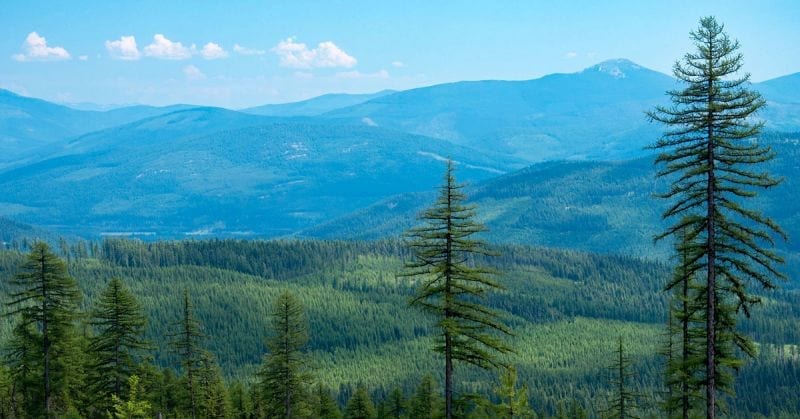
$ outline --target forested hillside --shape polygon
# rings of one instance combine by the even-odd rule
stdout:
[[[482,182],[473,183],[467,191],[471,202],[477,205],[478,217],[490,228],[484,235],[492,242],[518,243],[579,249],[597,252],[623,253],[651,257],[663,257],[670,253],[669,245],[652,243],[652,238],[662,227],[661,214],[666,208],[665,202],[653,198],[657,191],[666,189],[668,181],[655,179],[656,169],[652,157],[616,162],[559,161],[538,164]],[[792,273],[800,273],[797,254],[800,250],[796,237],[800,237],[800,207],[793,197],[800,193],[796,176],[800,159],[800,133],[772,133],[764,136],[762,142],[772,147],[776,154],[776,159],[767,165],[768,171],[784,179],[782,184],[756,198],[757,205],[767,214],[777,219],[792,239],[787,243],[778,243],[790,261],[789,267]],[[394,196],[330,222],[304,230],[299,235],[322,238],[374,239],[399,234],[413,224],[416,216],[431,199],[432,191]]]
[[[238,381],[249,387],[265,349],[269,306],[283,290],[290,290],[304,304],[309,322],[310,339],[307,348],[312,381],[333,389],[341,404],[348,400],[359,382],[365,384],[376,403],[398,386],[409,397],[425,374],[432,371],[441,384],[437,358],[428,350],[432,344],[430,319],[406,305],[415,285],[397,276],[407,255],[402,242],[279,241],[275,242],[199,241],[147,243],[109,239],[102,243],[76,243],[68,254],[69,269],[85,296],[80,306],[87,310],[94,305],[111,277],[120,277],[141,303],[148,319],[145,337],[153,343],[153,364],[180,371],[167,341],[180,317],[182,292],[187,289],[205,338],[202,342],[221,365],[228,387]],[[519,370],[519,380],[528,383],[531,405],[538,413],[553,414],[574,404],[594,413],[604,406],[609,390],[607,366],[611,363],[616,338],[621,335],[634,362],[642,411],[657,411],[662,359],[656,354],[661,344],[666,307],[661,289],[668,274],[666,265],[620,256],[601,256],[588,253],[504,244],[495,248],[500,256],[486,260],[503,273],[499,279],[507,290],[490,296],[488,304],[500,311],[515,334],[510,341],[516,352],[505,359]],[[795,397],[778,398],[782,394],[800,389],[795,364],[795,346],[783,344],[798,341],[800,331],[794,325],[800,317],[800,298],[795,291],[772,292],[753,320],[743,326],[762,346],[762,356],[745,367],[739,389],[744,396],[731,401],[736,412],[800,413]],[[458,388],[490,396],[497,376],[468,368],[459,370]],[[8,281],[23,260],[23,255],[14,251],[0,252],[0,283],[8,293]],[[144,383],[153,406],[161,406],[154,381]],[[0,335],[6,340],[10,333],[8,322]]]

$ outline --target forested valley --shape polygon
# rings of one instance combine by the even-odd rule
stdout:
[[[688,34],[694,48],[674,64],[672,78],[622,59],[606,61],[573,74],[556,74],[529,81],[451,83],[397,92],[319,97],[305,102],[234,110],[178,105],[163,108],[132,106],[106,112],[83,111],[0,91],[0,127],[11,133],[0,160],[0,418],[593,418],[800,418],[800,298],[798,253],[797,152],[800,136],[798,74],[752,84],[739,45],[711,15]],[[34,31],[27,40],[39,45],[19,62],[50,54],[69,59],[66,49],[49,47]],[[224,49],[210,42],[198,53],[194,43],[184,57],[223,58]],[[343,52],[325,41],[304,57]],[[196,66],[183,71],[193,81],[207,80]],[[307,49],[289,37],[278,46]],[[133,36],[105,44],[110,53]],[[239,55],[263,55],[236,44]],[[18,116],[38,114],[38,125]],[[550,98],[559,88],[571,95]],[[170,42],[160,33],[154,42]]]
[[[184,292],[188,293],[193,317],[199,325],[198,353],[209,354],[196,365],[198,417],[256,417],[264,414],[263,386],[259,376],[266,339],[275,333],[271,326],[272,305],[288,290],[302,306],[308,325],[308,343],[301,350],[304,360],[300,369],[308,376],[298,393],[309,418],[323,410],[321,395],[331,397],[330,412],[343,411],[362,385],[379,417],[392,417],[392,402],[401,418],[425,410],[427,418],[441,412],[442,371],[431,347],[432,321],[407,305],[415,286],[397,277],[408,254],[402,242],[273,241],[265,242],[223,240],[145,243],[111,238],[103,242],[78,242],[53,251],[66,263],[82,294],[69,340],[70,361],[61,365],[63,377],[56,381],[73,416],[106,414],[99,408],[112,408],[108,401],[92,401],[93,353],[87,349],[97,330],[89,326],[112,278],[120,278],[148,322],[138,338],[149,345],[132,352],[132,364],[121,369],[139,378],[137,400],[148,402],[150,415],[160,412],[166,417],[191,416],[185,370],[170,343],[180,329]],[[516,351],[503,359],[517,370],[516,394],[526,384],[530,409],[541,417],[589,417],[601,414],[614,394],[611,382],[617,340],[620,336],[635,373],[628,385],[636,393],[639,412],[646,416],[657,415],[664,391],[661,378],[664,359],[658,353],[665,341],[666,299],[661,290],[669,272],[667,264],[624,257],[524,246],[499,246],[491,265],[501,272],[506,290],[489,296],[488,305],[502,313],[515,335],[509,340]],[[737,378],[737,397],[730,399],[732,411],[792,418],[800,412],[800,403],[792,393],[800,386],[797,353],[800,296],[793,290],[771,292],[766,304],[742,328],[761,344],[758,357],[748,363]],[[466,408],[479,418],[507,400],[498,373],[472,368],[458,368],[459,387],[463,393],[480,395],[479,399],[465,398]],[[13,365],[4,364],[0,390],[3,396],[2,413],[8,417],[25,408],[23,393],[38,390],[39,382],[12,385]],[[24,263],[28,249],[0,251],[0,271],[4,292],[10,292],[9,281]],[[5,321],[1,339],[8,342],[14,331]],[[121,398],[129,400],[130,388],[126,379]]]

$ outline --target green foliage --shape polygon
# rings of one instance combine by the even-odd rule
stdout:
[[[76,382],[81,380],[80,344],[75,328],[75,322],[78,316],[78,304],[81,296],[75,280],[68,275],[66,264],[55,256],[46,244],[39,242],[34,245],[20,271],[11,281],[12,290],[8,304],[8,314],[18,319],[11,345],[11,368],[20,384],[26,413],[48,417],[67,411],[78,387]]]
[[[434,419],[442,416],[443,412],[443,402],[441,398],[438,394],[436,380],[430,375],[425,375],[419,383],[413,395],[408,403],[410,416],[414,418],[421,418]]]
[[[463,186],[456,183],[452,161],[448,161],[446,172],[439,196],[431,208],[424,212],[420,217],[424,224],[409,231],[409,247],[413,254],[413,260],[406,264],[402,275],[417,280],[419,284],[417,293],[411,301],[411,305],[419,307],[435,316],[439,330],[437,343],[434,350],[444,355],[445,363],[445,417],[449,419],[452,415],[453,383],[453,361],[458,361],[484,368],[499,366],[494,354],[510,353],[510,348],[494,334],[498,331],[509,335],[511,331],[501,323],[499,315],[484,305],[482,300],[488,292],[502,290],[502,286],[490,277],[496,272],[475,263],[475,255],[487,256],[491,254],[486,248],[486,244],[471,237],[485,228],[473,220],[475,216],[474,208],[463,204],[466,198],[462,191]]]
[[[344,417],[346,419],[373,419],[377,418],[377,413],[369,394],[363,385],[359,385],[355,392],[351,397],[346,406]]]
[[[212,354],[204,351],[201,356],[200,368],[198,372],[197,383],[200,389],[198,409],[201,418],[224,418],[228,417],[228,404],[226,387],[222,377],[221,371]]]
[[[311,417],[322,419],[342,419],[342,414],[334,398],[333,398],[329,389],[325,387],[321,383],[316,385],[312,391],[310,406]]]
[[[517,388],[517,372],[515,368],[509,366],[504,369],[501,374],[499,386],[496,390],[496,394],[500,402],[495,408],[498,418],[511,419],[520,418],[531,419],[536,417],[529,405],[527,383]]]
[[[128,400],[123,400],[115,394],[111,395],[114,412],[114,417],[120,419],[145,419],[150,417],[151,406],[150,403],[144,400],[139,400],[140,385],[138,376],[134,374],[129,377],[127,381],[128,393]]]
[[[90,338],[89,351],[90,360],[89,379],[91,390],[91,397],[98,402],[99,411],[107,410],[112,395],[121,395],[125,384],[138,364],[137,354],[150,346],[143,338],[145,330],[146,320],[139,303],[120,278],[112,278],[103,292],[95,303],[89,322],[96,330],[96,334]]]
[[[441,361],[429,348],[435,343],[430,320],[406,303],[415,290],[407,281],[394,277],[407,255],[401,242],[243,241],[229,240],[146,243],[114,240],[114,257],[104,257],[103,243],[89,243],[83,257],[74,252],[69,267],[86,297],[83,309],[90,312],[111,277],[122,277],[148,317],[145,339],[152,342],[152,351],[144,352],[136,371],[145,390],[139,397],[151,403],[153,416],[190,417],[184,369],[169,343],[183,314],[182,292],[189,289],[195,318],[209,337],[201,342],[217,359],[229,385],[230,415],[235,415],[235,387],[241,382],[243,412],[264,412],[260,388],[253,380],[265,350],[262,331],[269,330],[271,305],[282,292],[290,291],[306,308],[310,331],[306,361],[314,382],[329,388],[340,406],[345,404],[361,381],[381,406],[396,386],[407,396],[406,415],[411,411],[417,388],[426,374],[433,372],[432,381],[442,383]],[[508,290],[488,295],[487,304],[506,318],[516,334],[508,342],[517,351],[500,359],[517,367],[520,381],[528,383],[530,404],[543,417],[555,416],[561,404],[567,418],[574,412],[595,412],[596,395],[610,391],[603,368],[615,346],[608,336],[622,336],[637,375],[631,385],[646,398],[655,400],[663,380],[661,359],[655,356],[667,306],[661,291],[669,271],[665,265],[623,256],[600,255],[564,250],[503,245],[492,248],[499,256],[484,259],[490,266],[503,273],[499,279]],[[743,367],[737,380],[738,396],[728,404],[732,415],[751,416],[798,412],[792,393],[800,388],[791,365],[793,342],[800,341],[795,329],[800,315],[800,293],[791,289],[770,293],[756,316],[741,323],[759,341],[759,358]],[[466,365],[458,371],[456,383],[466,394],[493,395],[495,373]],[[0,287],[5,293],[25,256],[15,251],[0,251]],[[438,390],[433,390],[434,417],[441,416],[444,407]],[[13,324],[0,324],[0,340],[10,344]],[[302,391],[311,413],[314,388]],[[653,405],[641,405],[643,416],[658,413]],[[783,364],[778,352],[764,347],[786,346]],[[474,415],[482,412],[474,405],[462,411]],[[18,387],[18,410],[23,409],[22,400]],[[85,414],[80,398],[73,403]],[[13,364],[5,362],[10,374]],[[78,389],[88,386],[76,381]]]
[[[259,373],[264,396],[266,414],[270,417],[292,418],[299,415],[299,411],[305,407],[302,393],[308,378],[304,368],[305,358],[302,351],[308,340],[308,328],[303,306],[299,300],[289,292],[283,292],[274,302],[270,316],[271,325],[270,334],[266,341],[268,352],[264,357],[262,367]]]
[[[613,390],[608,402],[608,406],[604,411],[604,417],[625,419],[626,418],[636,418],[635,413],[637,409],[636,402],[637,395],[630,389],[630,383],[635,374],[632,370],[632,361],[625,353],[623,342],[621,335],[618,339],[618,345],[613,357],[615,361],[609,366],[610,378],[610,386]]]
[[[699,28],[690,35],[697,49],[675,65],[674,74],[686,87],[668,92],[674,107],[657,107],[648,117],[669,126],[664,135],[653,147],[662,151],[655,160],[664,166],[658,175],[672,180],[672,186],[661,196],[672,201],[662,216],[673,223],[658,237],[685,234],[683,246],[689,257],[682,267],[689,276],[701,275],[699,295],[705,302],[703,318],[706,322],[705,364],[706,412],[712,418],[718,406],[717,391],[732,392],[733,378],[730,371],[741,367],[734,346],[748,355],[753,353],[752,344],[736,331],[736,311],[749,316],[751,306],[760,300],[747,289],[753,285],[774,289],[773,277],[785,278],[774,266],[784,261],[772,248],[775,236],[787,237],[774,221],[760,212],[745,206],[746,201],[756,196],[755,189],[766,189],[778,185],[780,181],[753,167],[771,160],[775,153],[755,141],[764,123],[752,122],[751,117],[766,103],[759,94],[748,89],[749,75],[737,76],[743,65],[738,42],[732,41],[712,16],[701,19]]]
[[[171,343],[174,351],[179,356],[185,377],[185,388],[188,396],[185,400],[189,405],[189,410],[193,419],[197,416],[199,397],[199,391],[196,380],[200,369],[204,350],[200,341],[205,337],[201,331],[201,327],[195,316],[188,289],[184,289],[182,304],[182,317],[173,326],[177,331],[173,333]]]

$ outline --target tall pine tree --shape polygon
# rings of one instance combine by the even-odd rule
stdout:
[[[75,280],[68,275],[66,264],[55,255],[46,243],[38,242],[32,248],[20,271],[10,282],[13,288],[8,305],[8,315],[18,316],[19,321],[15,335],[17,342],[12,344],[22,360],[32,361],[34,365],[18,366],[25,369],[24,383],[40,387],[40,391],[32,389],[24,390],[28,396],[26,403],[28,415],[50,417],[62,413],[69,405],[70,387],[76,365],[72,365],[75,348],[75,321],[78,316],[78,306],[81,296]]]
[[[266,341],[268,352],[264,358],[260,373],[261,383],[265,398],[265,408],[269,417],[275,417],[290,418],[300,416],[298,411],[301,407],[302,393],[308,378],[304,370],[305,357],[302,351],[308,340],[308,328],[303,306],[299,300],[287,291],[279,295],[273,305],[270,315],[270,335]]]
[[[483,242],[472,237],[486,229],[474,220],[475,216],[474,206],[465,205],[466,196],[463,192],[463,186],[455,181],[453,161],[448,161],[442,187],[435,203],[420,216],[424,224],[406,232],[414,259],[407,263],[401,275],[417,279],[420,285],[411,303],[436,316],[439,330],[438,341],[435,350],[443,354],[445,359],[445,418],[450,419],[453,413],[453,377],[454,361],[460,361],[483,368],[496,367],[500,365],[495,355],[510,352],[510,348],[494,333],[510,334],[495,312],[481,303],[488,291],[503,289],[492,277],[495,271],[477,264],[476,256],[488,256],[492,254]]]
[[[755,195],[755,190],[776,186],[780,181],[752,167],[773,159],[774,153],[755,140],[764,124],[751,121],[752,117],[765,103],[759,94],[749,89],[749,74],[740,75],[743,62],[738,42],[731,40],[713,17],[701,18],[699,29],[690,33],[697,49],[674,66],[674,76],[684,84],[685,88],[668,92],[672,99],[673,107],[657,107],[648,117],[669,126],[663,136],[653,147],[662,150],[655,162],[664,165],[659,174],[675,183],[662,197],[674,200],[663,216],[674,221],[660,237],[670,236],[686,229],[689,273],[702,281],[700,293],[705,299],[704,313],[706,342],[705,359],[706,416],[715,417],[719,390],[730,390],[732,380],[728,370],[739,365],[732,344],[748,352],[751,346],[735,332],[736,312],[750,313],[750,307],[759,300],[747,290],[752,283],[768,288],[774,288],[773,278],[784,278],[774,267],[783,260],[770,248],[774,243],[773,236],[786,236],[777,224],[757,211],[743,205]]]
[[[146,319],[136,298],[119,278],[112,278],[106,288],[101,294],[91,313],[90,323],[96,330],[96,335],[90,339],[89,349],[91,360],[90,378],[91,378],[92,395],[102,409],[110,409],[111,395],[121,396],[136,366],[136,357],[138,352],[149,347],[143,337],[146,323]]]

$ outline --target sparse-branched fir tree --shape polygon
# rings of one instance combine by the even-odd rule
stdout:
[[[195,317],[192,304],[189,295],[188,289],[184,289],[181,314],[181,318],[173,326],[176,330],[171,336],[171,343],[173,350],[179,358],[184,373],[185,387],[188,396],[189,410],[192,419],[196,418],[198,413],[199,391],[197,384],[197,378],[204,350],[201,342],[204,337],[199,321]]]
[[[99,297],[91,313],[90,324],[96,329],[96,334],[90,340],[89,348],[90,358],[90,367],[89,375],[93,398],[102,412],[110,408],[111,395],[121,396],[125,386],[136,367],[138,352],[149,347],[143,336],[145,331],[146,319],[141,308],[134,295],[119,278],[112,278]]]
[[[719,390],[730,390],[730,369],[741,365],[729,345],[734,344],[747,353],[750,344],[735,332],[736,312],[750,313],[750,307],[759,300],[747,289],[754,283],[765,288],[774,288],[773,278],[785,278],[775,267],[783,260],[771,249],[776,235],[785,238],[785,234],[775,222],[744,204],[760,189],[776,186],[780,181],[754,167],[773,158],[774,152],[756,141],[763,124],[753,121],[753,116],[765,103],[759,94],[749,89],[749,75],[740,73],[743,63],[738,42],[731,40],[712,16],[701,19],[699,28],[690,35],[697,49],[675,64],[674,75],[686,88],[668,92],[672,99],[673,107],[657,107],[648,117],[669,126],[663,136],[653,147],[662,150],[655,162],[664,166],[658,175],[673,181],[672,187],[661,196],[674,201],[662,216],[675,222],[656,238],[674,235],[685,229],[690,263],[688,273],[701,282],[700,294],[705,297],[704,319],[706,323],[705,368],[706,416],[715,417]],[[729,330],[720,330],[723,323],[734,326]],[[734,342],[722,341],[724,337],[732,338]]]
[[[486,229],[475,221],[475,208],[464,203],[466,199],[462,184],[458,184],[454,176],[454,164],[448,160],[444,181],[435,203],[420,216],[424,224],[408,231],[409,245],[414,258],[406,264],[402,276],[416,278],[420,284],[411,304],[431,313],[437,318],[438,338],[435,350],[444,355],[445,399],[445,418],[451,419],[453,411],[453,377],[454,361],[460,361],[483,368],[501,366],[495,355],[511,352],[509,348],[497,334],[510,334],[510,330],[503,325],[498,315],[481,302],[488,291],[503,289],[493,278],[495,271],[477,264],[476,256],[488,256],[492,254],[483,242],[473,237]]]
[[[12,365],[20,376],[20,384],[35,387],[19,389],[25,394],[25,410],[27,415],[37,417],[53,417],[65,412],[70,403],[70,394],[81,384],[75,382],[76,369],[80,366],[74,364],[77,350],[75,328],[75,322],[78,316],[78,306],[81,296],[75,280],[68,275],[66,264],[55,255],[45,243],[39,242],[34,245],[20,271],[11,281],[12,289],[8,306],[8,315],[18,318],[12,344]]]
[[[500,378],[500,386],[495,390],[500,402],[495,408],[498,418],[508,419],[523,418],[529,419],[536,416],[529,405],[527,383],[517,388],[517,370],[510,366],[504,369]]]
[[[298,410],[302,408],[303,398],[302,394],[308,379],[304,366],[306,360],[303,350],[309,338],[308,327],[302,303],[293,295],[287,291],[279,295],[273,304],[270,314],[270,334],[266,340],[266,344],[268,352],[264,357],[263,363],[260,371],[261,385],[263,390],[266,414],[270,417],[290,418],[300,416]]]
[[[609,366],[611,395],[603,417],[624,419],[629,418],[637,418],[634,414],[636,407],[636,395],[630,388],[630,381],[634,374],[631,370],[632,363],[629,357],[625,354],[622,336],[619,337],[617,347],[614,354],[614,362]]]
[[[345,411],[344,419],[374,419],[378,416],[375,407],[365,386],[359,385],[348,402]]]

